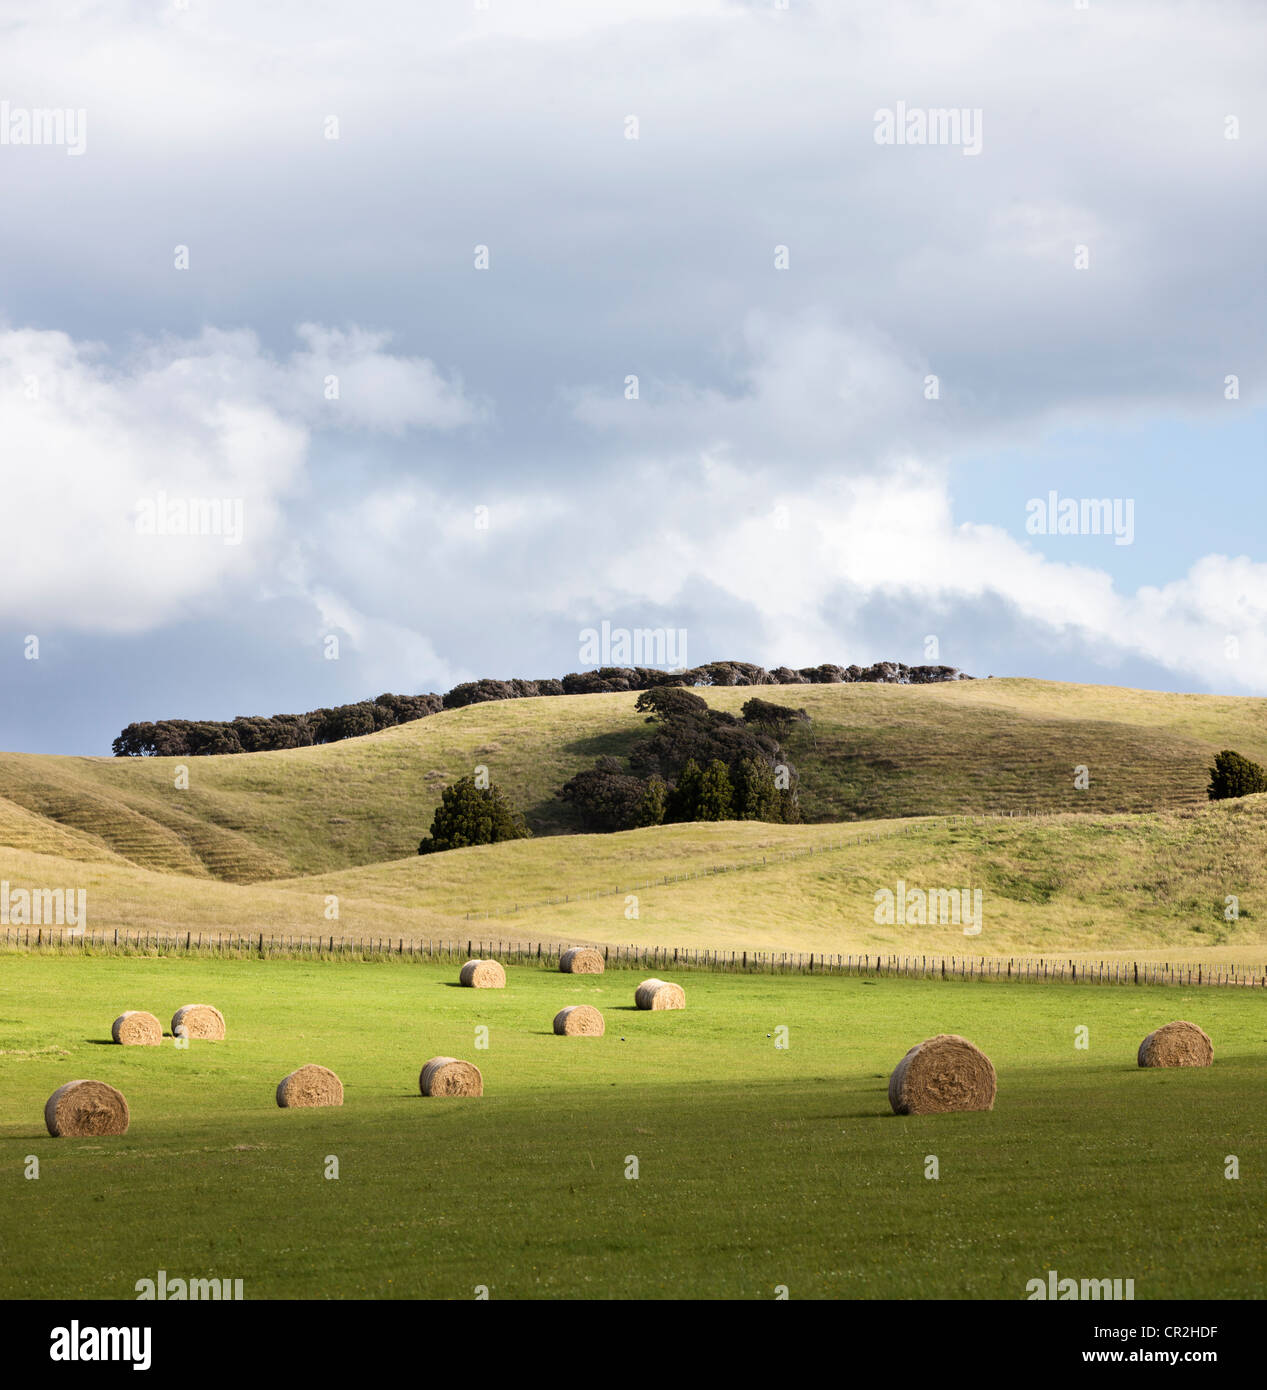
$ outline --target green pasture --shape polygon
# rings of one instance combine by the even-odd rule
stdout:
[[[638,975],[621,971],[588,978],[514,968],[504,992],[458,989],[455,968],[416,964],[48,956],[0,954],[0,1296],[132,1298],[141,1278],[242,1278],[247,1298],[473,1298],[481,1285],[495,1298],[773,1298],[783,1285],[791,1298],[1022,1298],[1031,1277],[1134,1278],[1137,1299],[1267,1296],[1267,1001],[1256,991],[687,974],[684,1013],[641,1014],[631,1007]],[[900,1118],[889,1113],[886,1077],[910,1045],[939,1032],[961,1032],[987,1051],[999,1073],[998,1103],[992,1113]],[[121,1139],[51,1139],[41,1109],[58,1084],[84,1076],[111,1082],[128,1096],[133,1124]],[[164,1020],[187,1002],[214,1002],[229,1021],[226,1043],[124,1049],[109,1044],[111,1020],[126,1008],[146,1008]],[[1212,1069],[1141,1072],[1134,1060],[1141,1036],[1174,1017],[1200,1022],[1216,1043]],[[273,1098],[280,1077],[307,1061],[332,1066],[346,1086],[342,1109],[280,1111]],[[482,1100],[424,1100],[416,1083],[423,1062],[442,1052],[476,1061],[486,1077]],[[603,1039],[555,1038],[549,1024],[561,1006],[594,1003],[608,1021]]]

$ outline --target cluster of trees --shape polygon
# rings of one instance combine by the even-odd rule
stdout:
[[[231,721],[166,720],[130,723],[112,743],[114,756],[197,756],[273,750],[329,743],[374,732],[438,712],[488,701],[543,696],[717,686],[868,682],[917,684],[966,679],[956,668],[942,665],[908,666],[902,663],[880,662],[868,667],[828,664],[796,670],[782,666],[770,671],[751,663],[723,661],[675,672],[639,667],[605,667],[564,676],[561,680],[487,679],[462,683],[445,694],[402,695],[384,694],[373,700],[295,715],[237,717]]]
[[[434,815],[429,835],[420,841],[418,853],[423,854],[475,845],[491,844],[530,837],[531,833],[522,816],[515,812],[499,788],[491,784],[484,786],[478,785],[474,775],[468,775],[445,789]]]
[[[661,686],[642,693],[635,705],[655,728],[631,750],[626,768],[616,757],[606,756],[568,781],[557,795],[577,810],[586,828],[601,831],[623,830],[664,823],[745,819],[793,823],[802,819],[795,776],[779,743],[795,725],[809,720],[805,712],[756,698],[743,704],[741,717],[711,709],[704,700],[683,687]]]
[[[1208,799],[1224,799],[1259,793],[1267,792],[1267,773],[1262,766],[1229,749],[1216,754],[1213,767],[1209,769],[1211,780],[1207,789]]]
[[[185,757],[265,751],[323,744],[371,733],[438,712],[444,705],[439,695],[408,696],[384,694],[372,700],[295,715],[237,717],[231,721],[168,720],[131,723],[111,744],[114,756],[176,756]]]

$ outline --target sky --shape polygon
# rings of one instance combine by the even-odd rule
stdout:
[[[293,712],[489,676],[539,678],[581,669],[587,628],[681,633],[690,666],[721,658],[788,666],[938,660],[973,674],[1267,695],[1267,334],[1267,86],[1267,7],[1094,0],[850,3],[772,0],[438,0],[430,3],[65,2],[0,8],[0,748],[101,755],[129,721]],[[1040,526],[1053,496],[1073,509],[1073,529]],[[1110,533],[1094,533],[1084,500],[1109,502]]]

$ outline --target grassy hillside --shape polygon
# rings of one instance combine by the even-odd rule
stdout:
[[[263,884],[233,885],[146,870],[107,857],[90,864],[23,851],[0,852],[0,870],[12,883],[86,887],[90,926],[175,930],[403,936],[408,939],[592,940],[600,943],[841,952],[876,951],[993,954],[1166,954],[1174,960],[1234,960],[1257,967],[1267,958],[1267,796],[1148,814],[786,827],[739,822],[662,827],[605,836],[558,836],[468,849]],[[876,924],[875,890],[895,887],[900,878],[910,887],[982,890],[983,931],[969,942],[954,925]],[[1225,897],[1239,897],[1239,921],[1224,920]],[[339,898],[338,922],[325,918],[328,894]],[[630,916],[630,892],[636,895],[637,917]]]
[[[920,687],[859,686],[795,688],[783,692],[789,703],[803,704],[814,718],[811,727],[790,739],[787,751],[798,769],[809,808],[822,819],[999,811],[1136,811],[1169,808],[1204,801],[1212,753],[1229,745],[1259,761],[1267,751],[1267,702],[1257,699],[1180,695],[1024,680],[990,680]],[[1081,792],[1074,787],[1075,767],[1087,766],[1090,786]]]
[[[190,787],[175,789],[177,759],[90,759],[0,753],[0,843],[31,851],[104,861],[117,857],[147,869],[241,883],[327,872],[403,858],[415,852],[444,786],[482,762],[541,835],[578,829],[554,794],[565,781],[602,753],[624,754],[645,728],[631,693],[496,702],[448,712],[368,737],[317,748],[188,760]],[[761,696],[807,708],[814,722],[788,742],[812,819],[830,821],[1009,810],[1101,812],[1154,810],[1201,804],[1212,752],[1226,745],[1267,763],[1267,705],[1256,699],[1156,693],[1022,680],[993,680],[915,687],[863,685],[764,687]],[[753,690],[733,687],[700,692],[714,706],[736,712]],[[1089,767],[1090,789],[1074,790],[1074,767]]]
[[[1213,947],[1234,946],[1256,960],[1267,950],[1267,796],[1155,814],[844,827],[757,827],[741,823],[656,828],[613,836],[570,837],[477,848],[300,880],[304,888],[441,914],[486,911],[501,929],[534,939],[572,936],[606,942],[835,952],[869,950],[1007,953],[1163,949],[1199,956]],[[982,889],[983,929],[970,945],[952,925],[876,924],[874,893],[901,880],[909,887]],[[752,867],[642,888],[645,881],[740,863]],[[803,850],[873,833],[876,838],[805,856]],[[1239,898],[1239,921],[1224,920],[1225,897]],[[638,918],[628,918],[625,891],[636,890]],[[563,903],[556,900],[597,891],[608,896]]]
[[[1262,1000],[1251,992],[689,975],[686,1011],[641,1015],[630,1008],[636,973],[581,978],[517,968],[502,991],[458,990],[446,968],[279,962],[33,958],[5,960],[0,995],[0,1296],[134,1299],[139,1278],[241,1277],[246,1298],[469,1298],[484,1284],[493,1299],[742,1297],[843,1298],[1025,1298],[1027,1281],[1053,1269],[1077,1277],[1132,1277],[1137,1299],[1267,1296],[1266,1124]],[[943,1030],[967,1035],[988,1053],[998,1072],[998,1103],[990,1113],[895,1118],[886,1099],[886,1078],[909,1045]],[[49,1139],[41,1106],[58,1084],[85,1075],[117,1085],[130,1101],[131,1130],[118,1139]],[[188,999],[213,999],[229,1020],[226,1043],[144,1048],[99,1046],[121,1008],[146,1007],[165,1019]],[[1213,1068],[1141,1072],[1134,1059],[1140,1037],[1175,1014],[1200,1020],[1216,1042]],[[290,1069],[315,1060],[340,1073],[346,1104],[334,1110],[278,1110],[273,1088]],[[423,1100],[416,1091],[421,1063],[436,1053],[472,1057],[485,1074],[482,1100]],[[552,1037],[553,1012],[571,1002],[595,1003],[608,1019],[604,1038]],[[1239,1155],[1241,1179],[1224,1179],[1225,1154]],[[475,1024],[489,1027],[487,1050],[474,1051]],[[1075,1026],[1088,1028],[1089,1050],[1073,1047]],[[39,1181],[25,1180],[29,1154],[40,1159]],[[927,1154],[938,1156],[939,1180],[926,1180]],[[339,1158],[338,1180],[327,1180],[327,1154]],[[770,1036],[787,1027],[786,1050]]]
[[[640,725],[631,697],[591,696],[484,704],[449,712],[369,736],[325,746],[265,753],[187,759],[104,759],[0,754],[0,795],[59,826],[71,827],[139,866],[243,883],[390,859],[415,852],[445,786],[483,762],[540,831],[564,828],[564,806],[553,801],[554,791],[575,772],[634,736]],[[176,771],[182,764],[189,769],[189,788],[175,788]]]

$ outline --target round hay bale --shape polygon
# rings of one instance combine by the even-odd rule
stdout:
[[[1188,1021],[1179,1020],[1166,1024],[1147,1035],[1141,1043],[1138,1052],[1138,1066],[1143,1067],[1168,1067],[1211,1066],[1213,1059],[1212,1041],[1202,1028]]]
[[[226,1033],[225,1020],[219,1010],[211,1005],[196,1004],[180,1007],[173,1016],[171,1030],[173,1037],[185,1036],[194,1039],[214,1041],[224,1040]]]
[[[505,971],[501,964],[495,960],[483,960],[475,959],[467,962],[462,968],[460,974],[460,984],[467,987],[482,988],[504,988],[506,983]]]
[[[641,1010],[685,1009],[685,990],[679,985],[654,978],[643,981],[637,988],[635,994],[636,1007]]]
[[[291,1108],[328,1106],[341,1106],[343,1102],[343,1087],[341,1081],[331,1069],[315,1064],[307,1064],[290,1073],[277,1085],[276,1098],[278,1107]]]
[[[911,1048],[892,1073],[888,1091],[890,1103],[895,1113],[909,1115],[966,1111],[992,1110],[997,1086],[995,1069],[986,1055],[962,1036],[942,1034]]]
[[[127,1132],[130,1121],[130,1112],[124,1096],[112,1086],[96,1080],[74,1080],[58,1088],[45,1103],[44,1116],[47,1129],[52,1137],[104,1136],[121,1135]]]
[[[162,1041],[162,1027],[158,1018],[152,1014],[144,1011],[127,1011],[114,1020],[112,1027],[112,1037],[115,1044],[128,1045],[160,1045]]]
[[[428,1096],[480,1097],[483,1093],[482,1073],[474,1064],[446,1056],[431,1058],[424,1066],[419,1079],[421,1095]]]
[[[602,1014],[597,1008],[587,1005],[568,1006],[557,1014],[553,1021],[553,1030],[556,1035],[571,1036],[603,1036],[605,1032],[605,1024]]]
[[[605,963],[602,953],[592,948],[574,947],[564,951],[560,959],[560,971],[564,973],[593,974],[602,974],[605,970]]]

